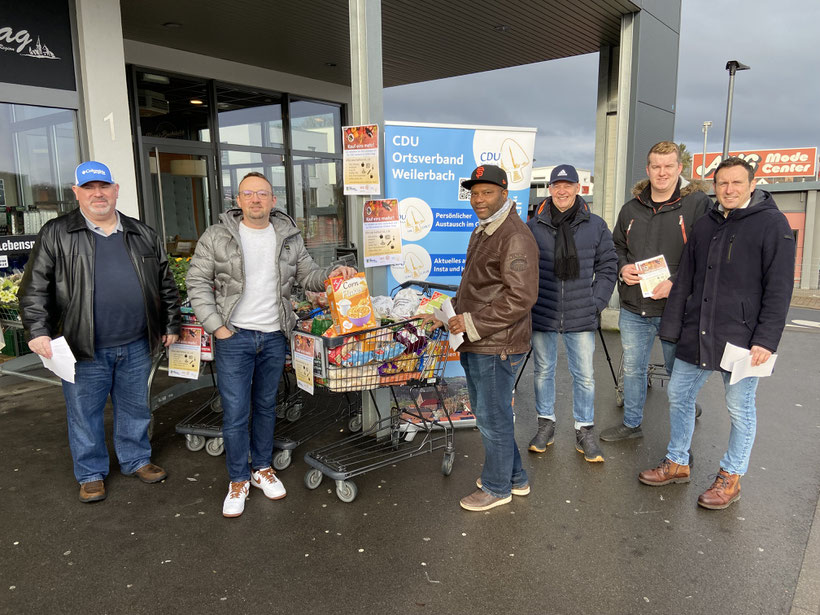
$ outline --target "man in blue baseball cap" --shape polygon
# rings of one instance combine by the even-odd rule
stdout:
[[[62,380],[66,404],[69,440],[81,502],[95,502],[106,498],[104,481],[109,471],[109,455],[105,440],[103,413],[109,395],[113,403],[114,447],[123,473],[151,484],[166,479],[166,471],[151,462],[151,448],[148,432],[151,416],[148,400],[148,379],[154,352],[176,341],[180,328],[179,295],[160,239],[150,226],[116,211],[119,189],[106,165],[92,160],[77,166],[73,190],[80,207],[43,225],[25,270],[18,295],[24,325],[32,351],[46,358],[52,357],[52,339],[63,335],[76,359],[74,382]]]
[[[593,358],[599,315],[606,306],[613,291],[617,274],[617,259],[611,234],[604,220],[590,212],[589,206],[579,194],[580,186],[577,171],[572,165],[556,165],[551,174],[549,188],[550,196],[536,208],[536,214],[527,222],[540,250],[539,267],[540,276],[538,298],[532,309],[532,343],[534,362],[535,401],[539,427],[529,445],[530,452],[543,453],[553,442],[556,422],[555,403],[555,371],[559,333],[567,350],[568,366],[573,378],[573,412],[577,451],[589,462],[603,462],[604,458],[594,436],[594,391]]]

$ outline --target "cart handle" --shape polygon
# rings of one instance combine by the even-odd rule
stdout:
[[[441,284],[437,283],[418,280],[406,280],[406,281],[395,287],[391,291],[391,297],[397,289],[405,289],[411,286],[418,286],[426,295],[430,296],[430,290],[441,290],[455,292],[458,290],[458,285]]]

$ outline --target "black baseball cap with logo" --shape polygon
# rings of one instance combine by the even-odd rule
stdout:
[[[508,187],[507,173],[501,168],[494,165],[483,165],[478,167],[472,172],[470,180],[466,180],[461,183],[461,186],[466,189],[470,189],[474,185],[480,183],[488,183],[497,185],[506,190]]]

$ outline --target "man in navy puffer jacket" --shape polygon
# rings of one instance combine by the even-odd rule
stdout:
[[[538,299],[532,310],[533,348],[536,409],[538,416],[538,431],[528,446],[530,451],[541,453],[554,441],[555,419],[555,371],[558,335],[562,334],[573,379],[573,411],[576,435],[576,448],[590,462],[605,461],[593,433],[594,417],[594,381],[593,372],[594,334],[598,326],[599,315],[608,303],[617,279],[617,258],[611,233],[603,219],[591,213],[587,204],[578,194],[580,186],[576,169],[569,165],[559,165],[552,171],[549,187],[550,197],[541,203],[528,224],[538,244],[540,252],[539,266],[540,274]]]

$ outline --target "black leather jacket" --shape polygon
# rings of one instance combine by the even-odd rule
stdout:
[[[93,237],[80,210],[76,209],[68,214],[48,222],[42,228],[25,269],[18,294],[23,324],[30,338],[46,335],[52,338],[64,335],[77,360],[91,360],[94,356],[93,292],[94,288],[94,245]],[[165,251],[156,233],[144,223],[120,213],[125,244],[135,268],[144,297],[149,342],[153,353],[159,348],[162,335],[180,333],[179,294],[167,261]]]

